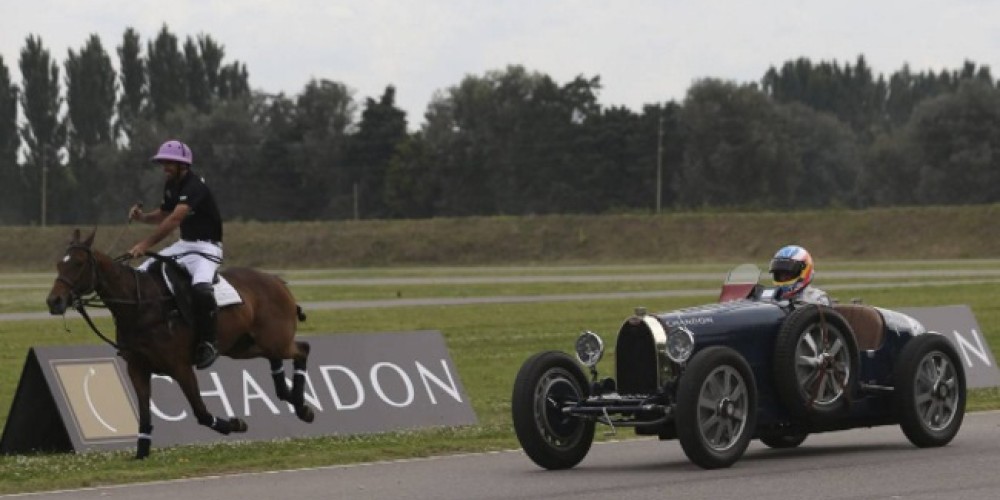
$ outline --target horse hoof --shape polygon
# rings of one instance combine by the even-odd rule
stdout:
[[[315,417],[313,410],[309,406],[303,405],[296,408],[296,416],[301,420],[307,423],[312,423]]]
[[[137,444],[137,448],[135,458],[137,460],[143,460],[149,456],[151,447],[151,443],[149,439],[140,439]]]
[[[239,433],[243,433],[248,430],[248,426],[246,422],[241,419],[237,418],[231,418],[230,420],[231,432]]]

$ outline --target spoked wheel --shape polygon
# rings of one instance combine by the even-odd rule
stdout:
[[[707,348],[694,356],[681,378],[677,396],[676,415],[677,433],[684,452],[692,462],[701,467],[708,469],[729,467],[743,455],[752,437],[756,423],[756,385],[750,367],[740,354],[729,348],[717,346]]]
[[[894,373],[897,384],[895,388],[897,409],[902,430],[909,440],[918,447],[936,447],[948,444],[958,432],[964,417],[966,398],[966,381],[963,367],[953,346],[947,338],[937,334],[924,334],[911,339],[903,348]]]
[[[792,311],[785,320],[776,339],[774,364],[776,388],[781,399],[792,414],[801,417],[826,417],[838,415],[847,405],[850,390],[857,375],[859,359],[854,335],[843,316],[831,309],[823,306],[808,306]]]
[[[587,396],[587,379],[577,362],[562,352],[551,351],[537,354],[526,361],[519,371],[515,380],[512,398],[512,415],[516,435],[526,454],[538,465],[547,469],[564,469],[573,467],[585,457],[591,446],[594,435],[595,421],[565,414],[562,408],[584,400]]]

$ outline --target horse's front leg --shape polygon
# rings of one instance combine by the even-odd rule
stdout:
[[[199,424],[206,426],[222,434],[227,435],[234,432],[239,433],[246,432],[248,427],[245,421],[237,417],[226,419],[220,419],[210,413],[201,397],[195,373],[191,366],[187,365],[173,373],[173,378],[177,381],[190,405]]]
[[[138,366],[138,363],[127,362],[129,376],[136,394],[139,416],[139,421],[137,445],[136,459],[143,459],[149,456],[151,445],[151,436],[152,430],[150,404],[151,392],[151,373],[148,369]]]

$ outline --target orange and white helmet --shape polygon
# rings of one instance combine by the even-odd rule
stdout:
[[[776,297],[781,300],[790,299],[807,287],[811,283],[814,273],[813,261],[808,251],[798,245],[790,245],[782,248],[775,254],[770,263],[769,271],[772,275],[776,291]]]

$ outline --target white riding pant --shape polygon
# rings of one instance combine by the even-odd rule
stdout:
[[[223,257],[223,248],[207,241],[193,241],[179,240],[158,252],[161,255],[166,257],[178,255],[183,255],[176,259],[176,262],[186,269],[192,276],[192,284],[205,283],[212,284]],[[151,258],[144,262],[137,268],[141,271],[146,271],[155,260]],[[207,258],[201,254],[213,257]]]

